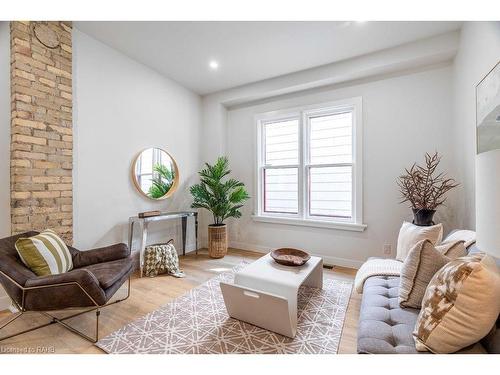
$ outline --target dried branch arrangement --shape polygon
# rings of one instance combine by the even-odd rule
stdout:
[[[446,197],[446,193],[459,185],[454,179],[448,177],[442,172],[436,174],[436,170],[440,162],[441,158],[436,151],[432,156],[426,152],[425,159],[425,165],[421,166],[414,163],[410,169],[405,168],[406,174],[399,176],[397,182],[402,198],[401,203],[410,202],[412,208],[434,210],[440,205],[444,204]]]

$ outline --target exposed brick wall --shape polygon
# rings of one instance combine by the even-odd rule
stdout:
[[[11,22],[11,204],[11,228],[13,234],[29,230],[53,229],[68,242],[72,242],[73,211],[72,200],[72,161],[73,154],[72,119],[72,27],[70,22],[40,22],[55,32],[60,44],[54,48],[49,48],[40,42],[34,32],[35,22]],[[54,45],[41,38],[47,44]]]

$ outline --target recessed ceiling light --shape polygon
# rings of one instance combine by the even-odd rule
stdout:
[[[210,69],[215,70],[217,70],[219,67],[219,63],[215,60],[211,60],[209,63],[209,65]]]

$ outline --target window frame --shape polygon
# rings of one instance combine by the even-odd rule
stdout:
[[[255,169],[255,189],[256,193],[253,219],[256,221],[295,225],[361,231],[367,227],[363,224],[362,161],[363,134],[362,127],[362,97],[355,97],[347,99],[262,113],[255,116],[255,148],[256,152]],[[264,199],[265,195],[264,178],[264,170],[274,168],[284,168],[293,166],[275,166],[265,165],[265,123],[278,122],[297,118],[299,127],[298,138],[299,145],[298,170],[298,213],[277,213],[264,211]],[[310,169],[315,167],[342,166],[340,165],[352,166],[352,218],[345,218],[329,216],[310,215],[309,204],[310,200],[309,177]],[[341,113],[349,110],[353,115],[352,140],[352,163],[310,164],[310,118]]]

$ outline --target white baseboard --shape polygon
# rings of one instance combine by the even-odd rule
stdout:
[[[327,256],[323,254],[319,254],[311,253],[311,255],[318,256],[322,258],[325,265],[334,265],[351,268],[359,269],[364,262],[362,261],[344,258],[335,257]],[[233,241],[229,241],[229,247],[244,250],[254,251],[265,254],[275,249],[270,247],[262,246],[240,242]]]

